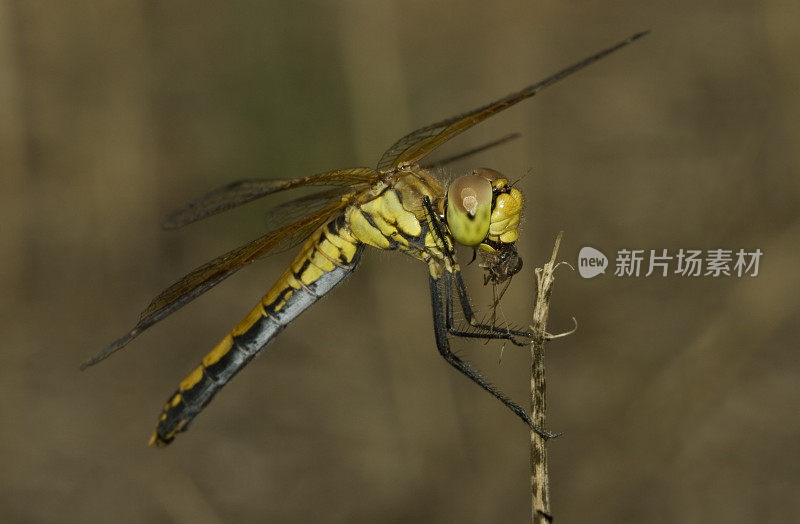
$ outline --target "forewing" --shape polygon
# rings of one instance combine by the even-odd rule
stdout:
[[[543,89],[574,73],[629,44],[648,33],[648,31],[638,33],[563,70],[545,79],[491,103],[476,109],[419,129],[401,138],[384,153],[378,164],[378,169],[382,171],[389,170],[405,163],[416,163],[443,143],[485,119],[525,99],[533,96]]]
[[[196,269],[158,295],[141,314],[138,323],[127,333],[107,346],[80,366],[82,370],[106,358],[123,347],[149,327],[158,322],[210,289],[235,272],[278,247],[296,242],[307,237],[334,215],[346,207],[355,193],[350,193],[298,221],[275,230],[247,244],[225,254]]]
[[[236,181],[205,194],[193,200],[170,213],[162,223],[162,227],[166,229],[175,229],[273,193],[306,185],[323,185],[344,187],[353,186],[360,186],[372,184],[380,175],[375,170],[368,168],[352,168],[321,173],[305,177],[290,179],[252,179]]]

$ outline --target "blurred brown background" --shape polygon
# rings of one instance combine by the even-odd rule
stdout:
[[[566,230],[562,256],[574,264],[579,247],[589,244],[611,255],[619,248],[761,248],[764,253],[758,278],[582,278],[566,269],[558,273],[549,328],[556,333],[579,321],[578,333],[548,347],[549,427],[566,434],[550,444],[552,506],[558,522],[788,522],[800,519],[800,361],[797,357],[800,244],[798,145],[800,138],[800,12],[797,2],[494,2],[225,2],[116,2],[0,2],[0,242],[0,311],[3,345],[0,373],[0,520],[7,522],[384,522],[525,522],[529,519],[528,432],[515,416],[444,363],[433,345],[425,266],[399,255],[370,252],[351,281],[306,313],[238,377],[173,445],[163,451],[145,446],[162,403],[178,382],[253,305],[278,276],[291,254],[278,255],[248,268],[144,335],[100,366],[81,374],[77,364],[129,328],[152,296],[199,264],[262,233],[264,209],[280,199],[260,202],[177,232],[160,231],[158,221],[172,206],[237,178],[298,176],[334,168],[375,164],[384,148],[411,129],[491,101],[644,28],[652,35],[448,143],[440,157],[519,130],[523,138],[451,168],[452,173],[485,164],[521,180],[528,202],[521,249],[527,265],[501,305],[506,318],[519,324],[530,321],[534,267],[546,261],[558,229]],[[516,400],[527,405],[529,352],[502,345],[458,341],[455,346]],[[491,294],[471,268],[473,302],[486,313]]]

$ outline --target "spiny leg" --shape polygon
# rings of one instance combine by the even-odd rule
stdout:
[[[433,313],[434,329],[437,347],[439,352],[448,363],[503,403],[509,409],[519,417],[535,432],[545,440],[559,435],[550,433],[536,426],[524,409],[509,399],[487,381],[467,363],[462,360],[452,352],[449,345],[446,315],[444,310],[445,306],[442,300],[442,287],[441,280],[430,276],[429,280]]]
[[[452,285],[451,280],[454,282],[463,314],[470,326],[482,331],[498,335],[495,337],[474,337],[477,338],[491,338],[506,339],[519,346],[524,346],[529,344],[529,342],[519,342],[514,337],[521,337],[530,339],[532,335],[530,332],[497,327],[491,324],[486,324],[478,322],[474,314],[462,275],[460,271],[456,270],[452,275],[448,274],[445,275],[445,283],[446,289]],[[452,294],[448,294],[448,301],[452,302]],[[448,318],[452,326],[452,317],[450,313],[450,318]]]
[[[434,209],[429,196],[423,197],[423,205],[426,209],[428,221],[431,226],[434,239],[445,257],[447,257],[451,267],[456,268],[455,258],[452,246],[448,245],[447,238],[445,231],[445,226],[442,222],[440,217]]]
[[[526,346],[530,342],[520,342],[514,337],[523,337],[530,338],[531,334],[527,332],[500,328],[493,325],[479,323],[474,315],[459,271],[455,270],[453,275],[446,271],[444,273],[444,282],[446,302],[447,329],[450,334],[464,338],[496,339],[507,340],[518,346]],[[474,330],[466,331],[455,328],[452,286],[454,277],[456,281],[456,285],[459,293],[459,301],[466,320]],[[459,280],[461,285],[459,290]]]

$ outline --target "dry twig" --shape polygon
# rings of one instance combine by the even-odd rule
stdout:
[[[556,239],[550,261],[541,268],[536,268],[537,286],[537,297],[533,315],[531,353],[532,358],[531,369],[531,417],[535,425],[540,428],[546,428],[546,387],[544,367],[544,343],[554,337],[547,333],[546,328],[555,269],[558,265],[555,261],[562,237],[564,231],[560,231]],[[550,511],[548,466],[545,439],[533,431],[530,432],[531,452],[530,457],[531,473],[532,521],[536,523],[552,522],[552,515]]]

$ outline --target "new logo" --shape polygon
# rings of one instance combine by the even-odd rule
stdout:
[[[604,272],[608,266],[608,258],[600,251],[592,247],[586,246],[580,249],[578,257],[578,269],[580,276],[587,279],[592,278]]]

